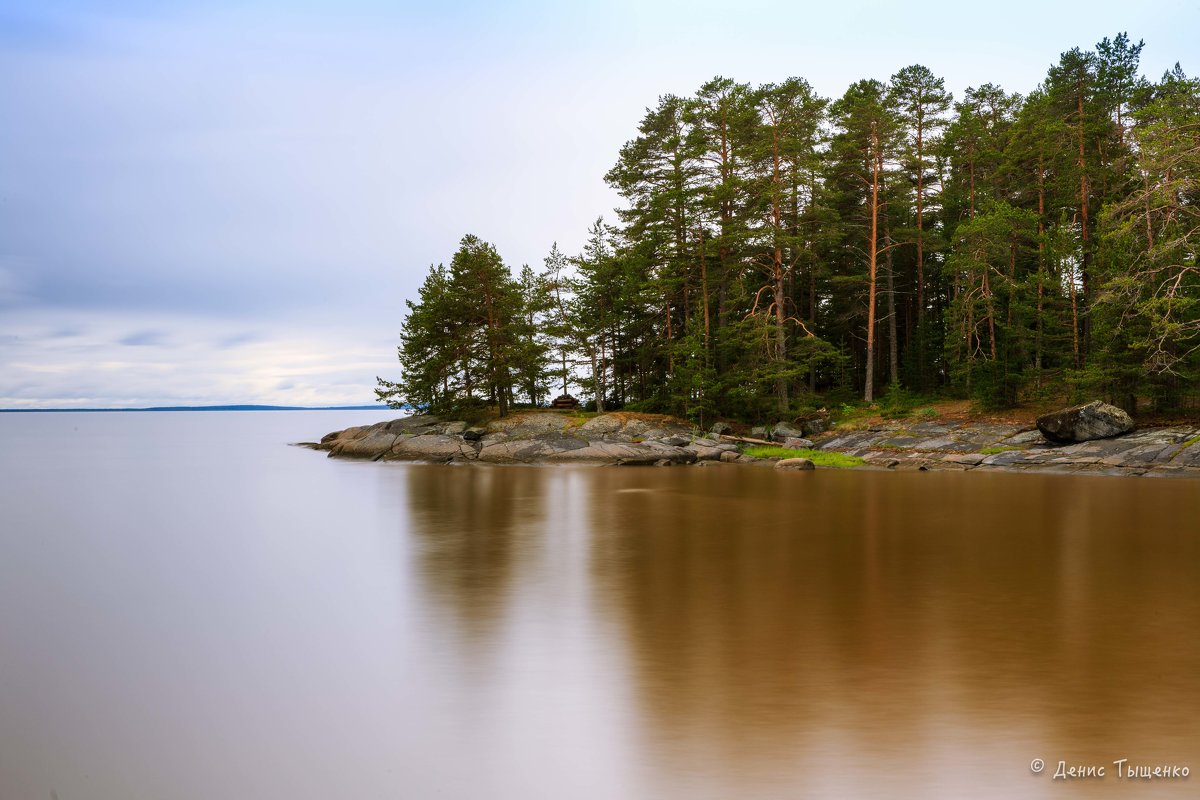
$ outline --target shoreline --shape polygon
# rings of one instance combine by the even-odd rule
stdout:
[[[753,457],[745,453],[748,438],[702,431],[680,420],[654,415],[617,412],[589,416],[559,411],[524,411],[474,427],[463,421],[419,414],[329,433],[318,442],[298,443],[332,457],[378,461],[412,461],[436,463],[641,465],[646,466],[708,465],[712,462],[769,466],[780,459]],[[1072,444],[1051,444],[1032,426],[986,422],[937,420],[924,422],[898,421],[876,424],[860,429],[833,428],[804,438],[792,438],[790,426],[776,426],[776,440],[787,429],[786,446],[861,458],[862,466],[817,468],[856,469],[991,471],[1143,477],[1200,477],[1200,425],[1146,428],[1115,437]]]

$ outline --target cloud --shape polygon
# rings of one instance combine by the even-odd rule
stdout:
[[[138,347],[153,346],[159,346],[163,345],[166,339],[166,334],[160,330],[144,330],[130,334],[119,339],[118,343],[122,345]]]
[[[20,257],[0,255],[0,308],[11,307],[24,304],[27,300],[27,282],[24,276],[29,270]]]
[[[57,407],[130,407],[256,403],[287,405],[354,405],[374,402],[375,375],[395,375],[397,368],[389,333],[348,323],[338,330],[314,330],[309,326],[282,322],[265,327],[231,347],[225,321],[195,316],[40,310],[19,312],[0,318],[0,408]],[[47,336],[46,331],[65,328],[72,322],[85,334],[65,337]]]
[[[395,348],[405,298],[414,298],[428,264],[448,261],[464,232],[492,241],[509,264],[539,266],[554,240],[568,255],[579,250],[591,222],[619,202],[602,180],[647,107],[665,92],[688,94],[716,72],[756,83],[802,74],[823,94],[838,94],[856,78],[886,76],[922,59],[955,90],[992,80],[1022,93],[1032,88],[1061,50],[1127,28],[1147,41],[1143,71],[1154,76],[1191,52],[1200,12],[1181,8],[1130,22],[1128,4],[1094,3],[1082,23],[1070,6],[1033,5],[1041,25],[1028,27],[1029,13],[1012,13],[980,26],[959,3],[933,3],[924,15],[889,15],[888,25],[860,25],[875,10],[861,0],[829,5],[755,3],[755,13],[735,15],[713,0],[664,3],[385,3],[374,0],[300,4],[269,0],[196,4],[132,0],[17,3],[0,1],[0,107],[9,123],[0,129],[0,405],[82,402],[110,405],[204,402],[369,403],[374,375],[396,376]],[[957,20],[943,47],[914,49],[928,20],[940,16]],[[855,30],[849,50],[846,38],[821,32]]]
[[[215,346],[222,350],[234,348],[244,345],[262,341],[263,337],[260,333],[247,331],[225,337],[216,342]]]

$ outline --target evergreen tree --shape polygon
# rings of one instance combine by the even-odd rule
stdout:
[[[482,400],[496,406],[503,417],[514,402],[513,386],[518,371],[538,361],[527,335],[522,335],[523,308],[521,291],[493,246],[469,234],[462,239],[448,269],[439,266],[430,270],[416,303],[408,302],[409,313],[404,320],[399,351],[403,378],[395,383],[378,378],[377,397],[396,407],[408,405],[433,411],[473,406]]]
[[[839,130],[832,140],[833,173],[830,178],[841,187],[847,250],[849,271],[860,275],[866,289],[866,323],[863,365],[863,398],[869,403],[874,401],[876,382],[877,304],[882,217],[886,214],[885,195],[888,178],[886,171],[892,163],[897,145],[898,123],[888,105],[885,86],[877,80],[863,80],[854,84],[830,109]]]
[[[952,95],[944,89],[944,81],[922,65],[912,65],[899,71],[892,76],[889,86],[889,99],[899,118],[902,140],[901,164],[907,181],[913,188],[914,205],[915,283],[917,370],[917,383],[922,386],[930,384],[926,368],[929,336],[925,321],[927,306],[925,259],[927,250],[927,215],[932,198],[936,203],[935,192],[939,186],[939,177],[934,156],[937,150],[939,132],[950,122],[945,116],[952,102]]]
[[[569,259],[560,251],[555,241],[544,263],[544,270],[541,276],[541,282],[546,294],[546,308],[543,320],[542,334],[546,337],[547,345],[554,354],[554,378],[561,383],[561,391],[564,396],[569,395],[576,341],[572,326],[573,320],[569,310],[572,300],[572,282],[568,271],[570,267]]]
[[[400,338],[401,380],[380,382],[379,398],[429,409],[491,403],[503,414],[519,398],[541,405],[549,378],[565,393],[576,382],[600,410],[623,407],[680,414],[702,421],[717,416],[762,420],[793,415],[816,400],[810,392],[857,392],[873,403],[884,374],[893,390],[945,388],[991,405],[1012,404],[1028,391],[1100,392],[1130,408],[1147,395],[1165,410],[1198,399],[1193,383],[1200,375],[1200,295],[1196,260],[1200,182],[1200,84],[1178,68],[1153,85],[1137,74],[1142,45],[1122,33],[1087,50],[1065,51],[1027,98],[987,83],[968,90],[954,108],[941,80],[919,64],[896,71],[888,83],[862,79],[829,106],[800,78],[756,87],[718,76],[688,97],[665,95],[646,114],[605,179],[624,198],[617,228],[597,220],[579,257],[568,259],[554,245],[539,275],[525,266],[515,281],[492,246],[468,235],[447,268],[432,266],[416,302],[409,302]]]
[[[1104,285],[1097,302],[1102,314],[1098,324],[1108,345],[1103,378],[1110,395],[1130,406],[1138,388],[1148,386],[1159,405],[1167,408],[1177,403],[1181,381],[1200,378],[1200,228],[1200,81],[1188,78],[1178,66],[1155,86],[1149,103],[1135,113],[1134,140],[1139,179],[1127,196],[1107,207],[1101,219]]]

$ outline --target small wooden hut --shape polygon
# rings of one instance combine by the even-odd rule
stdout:
[[[552,400],[550,407],[554,409],[562,409],[573,410],[579,408],[579,401],[568,394],[564,394]]]

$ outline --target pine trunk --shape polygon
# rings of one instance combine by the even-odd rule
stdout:
[[[872,162],[872,183],[870,213],[871,217],[868,250],[868,277],[869,281],[865,379],[864,384],[864,402],[874,403],[874,371],[875,351],[877,247],[880,170],[882,166],[877,123],[872,123],[871,130]]]

